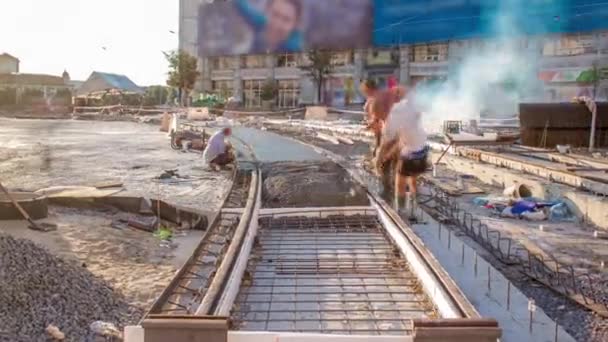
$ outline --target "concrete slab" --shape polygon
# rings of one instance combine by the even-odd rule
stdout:
[[[573,338],[545,314],[540,308],[536,307],[530,325],[529,299],[515,287],[499,272],[456,236],[427,215],[423,217],[426,224],[413,225],[412,228],[438,260],[483,317],[491,317],[497,320],[503,331],[501,342],[519,341],[560,342],[575,342]]]
[[[235,127],[233,130],[233,136],[254,147],[257,159],[263,162],[290,161],[298,161],[321,160],[325,159],[310,148],[294,141],[283,137],[275,133],[244,127]],[[239,148],[241,144],[237,140],[235,147]]]
[[[445,156],[442,160],[449,169],[461,173],[469,174],[474,176],[486,184],[502,187],[515,184],[524,184],[531,190],[532,196],[546,200],[565,198],[569,208],[578,218],[604,229],[608,229],[608,199],[578,190],[570,186],[558,184],[540,177],[524,173],[514,170],[510,170],[464,158],[449,155],[451,156]]]

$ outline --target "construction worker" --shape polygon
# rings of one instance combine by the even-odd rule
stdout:
[[[429,148],[426,142],[427,136],[421,121],[421,114],[417,109],[413,100],[413,93],[403,98],[392,107],[386,121],[383,132],[383,137],[376,161],[377,168],[381,170],[389,160],[397,160],[395,171],[395,205],[397,210],[404,210],[408,219],[415,220],[417,185],[417,177],[427,169]],[[407,95],[407,90],[403,88],[403,95]]]
[[[230,145],[226,143],[225,139],[231,136],[232,132],[231,127],[226,127],[212,135],[203,153],[203,157],[209,166],[213,169],[217,171],[221,168],[233,162],[235,158],[231,151]]]
[[[376,90],[369,109],[372,118],[372,122],[371,126],[376,137],[376,145],[374,149],[374,157],[377,162],[378,156],[378,152],[381,145],[383,132],[386,119],[395,103],[399,101],[405,94],[405,88],[401,87],[395,85],[393,88],[382,90]],[[390,197],[394,186],[394,178],[393,173],[396,161],[396,155],[395,158],[388,158],[382,161],[381,172],[380,174],[383,186],[383,193],[384,197]]]

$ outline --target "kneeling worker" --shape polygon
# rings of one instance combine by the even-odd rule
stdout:
[[[231,136],[231,128],[226,127],[212,135],[203,153],[203,157],[209,166],[217,171],[221,167],[223,167],[233,162],[234,161],[234,157],[230,150],[230,146],[226,144],[225,139]]]
[[[429,148],[426,142],[427,136],[422,124],[420,113],[413,102],[412,93],[393,106],[386,121],[382,145],[377,162],[381,163],[398,155],[398,163],[395,178],[396,205],[398,210],[404,207],[407,217],[415,221],[415,213],[417,186],[417,177],[426,171],[428,164],[428,154]]]

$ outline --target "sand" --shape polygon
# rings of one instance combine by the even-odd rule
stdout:
[[[58,224],[57,231],[43,233],[28,229],[25,221],[0,221],[0,232],[6,233],[15,237],[28,239],[42,246],[55,255],[85,266],[90,272],[104,280],[127,298],[127,302],[145,310],[150,307],[155,299],[169,283],[179,266],[190,253],[200,237],[201,232],[186,232],[174,242],[175,247],[165,247],[152,234],[130,228],[116,229],[111,226],[112,219],[124,214],[108,209],[78,209],[55,206],[49,206],[49,218],[44,221]]]

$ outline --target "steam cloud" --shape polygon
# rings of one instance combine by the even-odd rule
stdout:
[[[538,53],[540,46],[525,43],[524,36],[517,21],[523,16],[517,14],[523,12],[525,3],[518,0],[508,0],[501,3],[489,20],[493,37],[483,40],[484,44],[460,49],[464,54],[450,55],[452,69],[446,82],[436,85],[426,83],[417,87],[415,98],[423,113],[425,129],[431,133],[440,132],[444,120],[461,120],[465,123],[473,119],[479,119],[481,112],[488,111],[492,117],[509,118],[518,114],[518,103],[524,100],[528,102],[539,101],[543,98],[542,86],[537,77]],[[528,20],[535,20],[534,16],[526,16]],[[534,25],[542,25],[539,20]],[[461,62],[454,63],[455,59]]]

